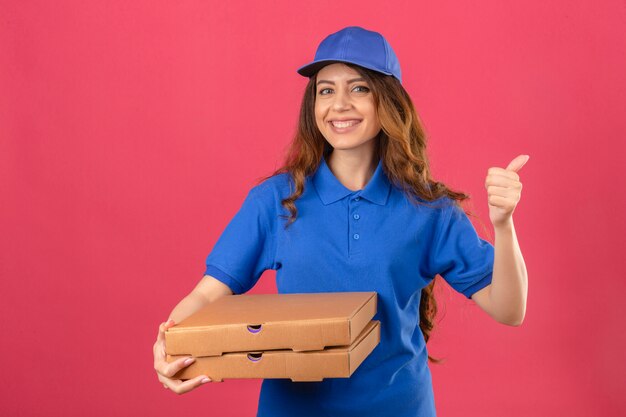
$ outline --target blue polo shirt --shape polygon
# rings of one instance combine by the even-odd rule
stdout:
[[[494,257],[494,246],[479,237],[465,213],[446,197],[424,206],[411,203],[400,189],[389,182],[380,160],[372,178],[362,190],[351,191],[337,179],[323,157],[315,173],[306,178],[304,194],[295,202],[299,212],[296,221],[285,230],[287,211],[280,202],[290,195],[293,186],[288,173],[276,175],[251,189],[239,210],[226,227],[206,259],[206,273],[228,285],[236,295],[250,290],[266,269],[275,270],[278,293],[373,291],[378,293],[378,312],[373,318],[381,322],[381,342],[349,378],[332,378],[317,382],[293,382],[288,379],[265,379],[262,384],[257,417],[358,416],[435,417],[434,398],[425,342],[419,326],[420,292],[438,273],[457,291],[468,297],[491,283]]]

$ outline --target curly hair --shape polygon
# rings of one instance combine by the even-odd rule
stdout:
[[[396,78],[352,64],[346,63],[346,65],[357,71],[367,82],[373,94],[381,127],[377,140],[376,154],[382,161],[382,168],[387,177],[394,186],[403,191],[409,200],[416,204],[424,204],[419,199],[432,202],[446,196],[450,198],[457,206],[462,208],[461,201],[470,198],[468,194],[452,190],[442,183],[434,180],[431,175],[427,153],[427,140],[424,128],[419,118],[409,95]],[[282,206],[290,212],[290,216],[280,216],[288,219],[285,229],[297,219],[297,208],[294,202],[303,194],[306,178],[317,170],[322,158],[328,156],[333,150],[316,125],[315,115],[316,85],[317,74],[310,77],[302,98],[296,134],[288,147],[284,165],[276,170],[271,175],[261,178],[258,184],[278,174],[289,173],[295,188],[291,195],[281,201]],[[419,326],[427,343],[434,328],[434,320],[437,313],[437,304],[434,293],[437,276],[421,291]],[[441,360],[428,355],[430,362],[440,363]]]

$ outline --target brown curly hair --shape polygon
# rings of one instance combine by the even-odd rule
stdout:
[[[421,205],[419,198],[431,202],[445,196],[449,197],[461,208],[460,202],[469,198],[468,194],[450,190],[445,184],[433,180],[430,171],[426,147],[427,143],[426,134],[409,95],[396,78],[352,64],[345,64],[357,71],[365,79],[373,94],[382,128],[376,139],[378,144],[376,149],[377,157],[382,159],[382,169],[392,184],[402,190],[410,201]],[[321,162],[321,158],[329,155],[333,149],[318,129],[315,119],[316,82],[317,74],[310,77],[302,99],[297,130],[294,137],[287,150],[285,164],[270,175],[259,179],[258,184],[278,174],[289,173],[295,186],[295,191],[280,202],[289,212],[286,228],[296,220],[297,214],[296,200],[303,194],[306,177],[314,173]],[[427,343],[434,326],[434,319],[437,313],[437,304],[434,294],[436,276],[429,285],[422,289],[420,303],[420,328]],[[429,356],[431,362],[440,363],[442,360]]]

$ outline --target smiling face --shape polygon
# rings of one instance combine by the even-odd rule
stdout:
[[[379,121],[374,97],[370,88],[364,78],[355,70],[341,63],[336,63],[325,66],[318,71],[316,81],[315,116],[317,126],[321,133],[334,149],[346,150],[374,146],[373,140],[381,130],[381,125]]]

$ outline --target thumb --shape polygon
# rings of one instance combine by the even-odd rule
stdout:
[[[529,159],[529,155],[519,155],[510,162],[506,168],[506,170],[511,170],[516,172],[520,170],[526,163]]]
[[[157,341],[164,341],[165,339],[164,334],[167,329],[175,324],[174,320],[170,319],[169,320],[163,323],[159,326],[159,330],[157,338]]]

